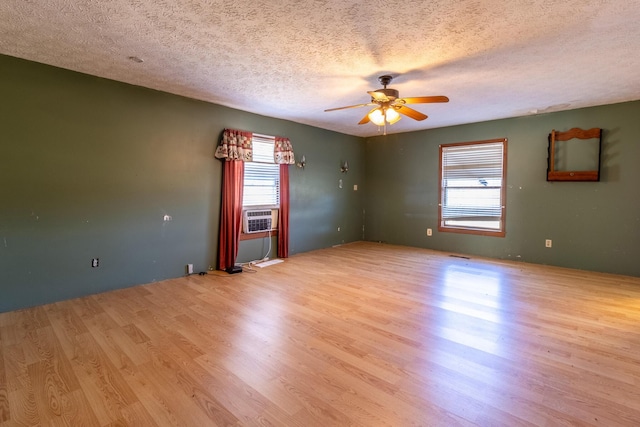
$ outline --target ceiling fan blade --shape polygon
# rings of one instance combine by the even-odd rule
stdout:
[[[405,104],[430,103],[441,103],[448,102],[449,98],[445,96],[423,96],[421,97],[414,97],[402,98]]]
[[[370,121],[369,114],[377,109],[377,107],[370,111],[362,118],[360,122],[358,122],[359,125],[369,123]]]
[[[376,104],[371,103],[367,103],[365,104],[360,104],[348,106],[334,108],[323,110],[326,112],[334,111],[338,110],[354,108],[365,106],[374,105]]]
[[[386,94],[382,93],[383,92],[371,91],[366,92],[376,101],[381,102],[387,102],[390,100],[389,99]]]
[[[401,106],[396,108],[399,114],[400,113],[405,115],[415,120],[421,121],[425,119],[427,119],[428,116],[418,111],[405,106]]]

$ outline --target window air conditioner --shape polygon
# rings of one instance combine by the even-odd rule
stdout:
[[[245,233],[252,233],[268,231],[272,229],[272,209],[263,209],[261,210],[245,210],[243,217],[243,229]]]

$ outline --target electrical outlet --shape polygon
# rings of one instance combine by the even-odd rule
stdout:
[[[359,190],[358,189],[358,185],[356,184],[354,184],[353,189],[355,191]]]
[[[341,231],[341,227],[337,227],[337,231],[340,232]]]
[[[545,247],[547,248],[551,248],[552,246],[552,240],[550,239],[546,239],[545,242]]]
[[[193,274],[193,264],[187,264],[186,267],[186,274],[191,275],[189,274]]]
[[[99,267],[99,258],[93,258],[91,264],[92,268],[96,268]]]
[[[428,236],[432,236],[432,230],[431,228],[427,228],[426,231],[426,235]]]

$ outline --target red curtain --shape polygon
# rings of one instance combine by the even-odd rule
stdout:
[[[225,270],[232,268],[235,264],[237,257],[242,226],[242,210],[244,178],[244,161],[252,161],[252,133],[230,129],[225,129],[221,143],[216,150],[215,157],[223,160],[222,201],[218,257],[218,269]],[[275,136],[274,147],[274,161],[280,164],[280,207],[278,219],[278,256],[282,258],[288,257],[289,227],[289,176],[288,165],[295,162],[292,147],[289,139]]]
[[[218,268],[222,270],[233,267],[237,258],[242,222],[243,179],[244,175],[244,162],[240,160],[225,160],[223,164],[222,202],[218,258]]]
[[[277,254],[279,258],[287,258],[289,253],[289,171],[289,164],[280,164],[280,206],[278,218],[278,241]]]

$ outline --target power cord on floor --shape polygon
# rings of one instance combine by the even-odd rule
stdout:
[[[255,260],[239,264],[243,268],[243,272],[249,272],[254,273],[258,272],[253,267],[257,264],[268,260],[272,249],[272,236],[271,229],[269,229],[267,238],[268,238],[269,245],[268,250],[265,256],[260,259]]]

